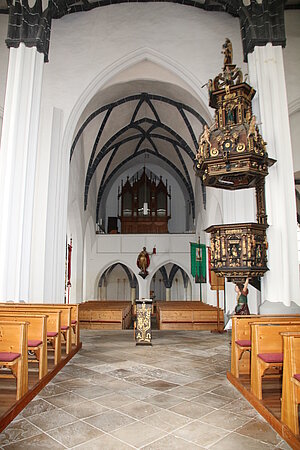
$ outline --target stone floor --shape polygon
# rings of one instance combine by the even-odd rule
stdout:
[[[230,336],[206,332],[154,331],[152,347],[135,346],[132,331],[87,331],[82,332],[83,349],[69,363],[0,435],[0,449],[61,449],[66,448],[116,450],[136,449],[155,450],[181,449],[188,450],[206,448],[217,450],[249,450],[286,449],[290,448],[240,395],[225,378],[230,361]]]

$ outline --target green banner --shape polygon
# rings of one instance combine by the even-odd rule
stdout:
[[[191,273],[194,278],[195,278],[195,282],[202,283],[206,283],[206,248],[205,244],[194,243],[190,243],[191,259]]]

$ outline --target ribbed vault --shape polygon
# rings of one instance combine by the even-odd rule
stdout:
[[[169,85],[164,96],[162,87],[163,83],[159,83],[158,93],[152,92],[156,86],[156,82],[140,82],[138,87],[147,87],[152,90],[125,95],[89,111],[79,125],[70,150],[70,159],[71,163],[77,151],[84,151],[84,159],[86,163],[83,199],[83,208],[87,209],[89,204],[92,184],[97,186],[96,205],[95,217],[97,222],[102,203],[109,189],[120,174],[125,175],[128,168],[143,161],[146,156],[156,165],[166,167],[168,172],[178,181],[191,207],[193,219],[195,215],[194,185],[195,181],[194,172],[195,153],[197,149],[197,140],[206,122],[201,113],[201,106],[193,100],[193,106],[190,106],[192,96],[177,87],[173,95]],[[129,85],[132,92],[134,84],[130,82]]]

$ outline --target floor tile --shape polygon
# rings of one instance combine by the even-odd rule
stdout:
[[[134,374],[134,372],[133,371],[121,368],[107,373],[109,375],[116,378],[124,379],[124,378]]]
[[[147,384],[146,387],[159,391],[169,391],[169,390],[178,386],[177,384],[172,383],[162,380],[157,380]]]
[[[182,401],[181,399],[167,394],[161,394],[145,399],[145,401],[150,403],[161,408],[166,408],[166,409],[170,408],[174,406]]]
[[[77,418],[73,416],[62,410],[57,409],[53,412],[46,412],[36,415],[29,417],[28,420],[33,424],[42,430],[45,431],[77,421]]]
[[[45,450],[47,449],[52,450],[57,450],[64,449],[65,447],[47,435],[45,434],[40,434],[14,443],[4,447],[7,450],[29,450],[38,449]]]
[[[122,394],[126,395],[134,399],[139,400],[143,400],[150,397],[157,395],[157,391],[148,387],[144,386],[134,386],[133,384],[133,387],[129,389],[122,391],[121,390]]]
[[[234,401],[223,406],[221,409],[225,411],[230,411],[239,415],[242,415],[251,418],[258,416],[258,412],[245,400],[241,399],[237,399],[239,400],[234,400]]]
[[[94,400],[97,403],[109,408],[115,408],[120,407],[126,405],[135,401],[135,399],[126,395],[116,392],[118,393],[114,393],[101,397],[100,397]]]
[[[89,418],[85,419],[85,423],[86,422],[101,430],[109,433],[119,428],[132,423],[135,422],[135,419],[119,412],[112,410],[108,411]]]
[[[247,417],[235,414],[228,411],[216,410],[201,418],[201,422],[225,429],[225,430],[232,431],[240,427],[251,420]]]
[[[78,421],[72,424],[57,428],[48,432],[49,435],[64,445],[68,447],[72,447],[81,444],[99,436],[103,433],[100,430],[93,427],[82,421]]]
[[[14,421],[3,431],[0,434],[0,446],[7,445],[15,441],[18,441],[22,439],[29,438],[35,435],[40,434],[40,430],[23,418],[22,420]]]
[[[159,438],[165,435],[166,433],[158,429],[147,424],[140,422],[136,422],[132,424],[121,428],[120,428],[112,433],[112,435],[120,439],[125,442],[138,448],[142,447]]]
[[[180,386],[170,390],[169,393],[169,394],[186,400],[194,398],[204,393],[203,392],[201,389],[196,389],[186,386]]]
[[[212,390],[211,393],[219,395],[224,397],[228,397],[232,400],[233,399],[238,399],[243,397],[241,393],[234,388],[233,386],[229,385],[222,386]]]
[[[92,416],[102,413],[108,410],[107,408],[95,402],[91,401],[84,401],[84,402],[77,404],[72,405],[72,404],[63,408],[64,411],[74,416],[79,419],[83,419]]]
[[[215,444],[210,447],[210,450],[265,450],[269,450],[274,449],[274,446],[264,443],[252,438],[246,436],[242,436],[234,432],[220,440]]]
[[[192,442],[199,445],[206,447],[211,445],[218,441],[220,438],[224,437],[228,432],[222,429],[206,424],[200,422],[196,420],[196,421],[192,422],[188,424],[182,428],[173,432],[174,435],[182,438]]]
[[[292,446],[291,448],[283,439],[276,447],[276,449],[281,450],[292,450]]]
[[[48,401],[41,399],[34,399],[29,403],[21,413],[23,417],[28,417],[32,416],[36,414],[40,414],[47,411],[52,411],[56,409],[54,405],[53,405],[47,400]]]
[[[197,445],[186,441],[178,437],[172,435],[168,435],[168,436],[162,438],[144,447],[143,446],[143,450],[199,450],[204,447],[201,447]]]
[[[55,396],[53,396],[49,398],[47,398],[47,401],[53,405],[60,408],[67,406],[71,404],[77,404],[82,402],[86,399],[82,397],[73,393],[74,392],[69,392],[67,393],[62,394]]]
[[[194,402],[186,401],[182,401],[181,403],[169,409],[172,411],[178,414],[188,417],[192,419],[198,419],[216,410],[210,407],[200,403],[198,404]]]
[[[95,385],[91,385],[93,386],[84,386],[77,388],[73,390],[74,394],[80,395],[81,396],[87,399],[92,399],[105,395],[112,393],[112,391],[103,386]]]
[[[148,420],[147,417],[159,411],[161,409],[154,405],[141,401],[137,401],[135,402],[118,408],[118,411],[122,413],[130,416],[138,420],[142,420],[143,419]]]
[[[227,404],[232,402],[232,399],[218,395],[210,393],[207,393],[192,399],[193,402],[198,403],[204,404],[204,405],[219,409],[220,408],[221,408]]]
[[[87,444],[83,444],[75,447],[74,450],[132,450],[132,447],[124,443],[117,439],[112,436],[103,434],[103,435],[98,438],[88,442]]]
[[[282,440],[281,438],[265,420],[259,417],[253,419],[249,422],[236,430],[237,433],[250,437],[251,437],[266,443],[276,445]]]
[[[67,392],[67,390],[58,384],[49,383],[43,390],[39,392],[38,397],[41,398],[46,398],[54,395],[58,395]]]
[[[169,432],[174,431],[174,430],[183,426],[190,422],[192,419],[188,417],[185,417],[179,414],[173,413],[175,412],[168,410],[164,409],[142,420],[146,424],[156,427],[164,431]]]
[[[155,378],[145,375],[136,374],[126,377],[126,381],[127,381],[136,385],[145,385],[150,382],[155,381]]]

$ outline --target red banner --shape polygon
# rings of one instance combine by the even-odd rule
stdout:
[[[208,261],[209,277],[209,282],[211,286],[211,248],[209,247],[207,247],[208,253]]]
[[[67,286],[70,287],[71,287],[71,262],[72,246],[72,237],[70,240],[70,244],[68,244],[68,275]]]

